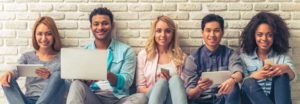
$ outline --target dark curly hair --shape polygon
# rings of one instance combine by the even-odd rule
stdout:
[[[271,29],[271,33],[273,34],[273,43],[271,47],[275,53],[280,54],[287,53],[289,48],[289,40],[290,34],[287,26],[283,19],[278,15],[272,13],[266,12],[260,12],[253,17],[244,29],[240,37],[241,47],[243,51],[244,52],[249,55],[252,55],[257,46],[255,39],[255,32],[259,25],[264,23],[269,25]]]
[[[105,15],[109,16],[111,24],[112,22],[113,24],[113,15],[111,11],[107,8],[103,7],[99,7],[99,8],[94,9],[89,16],[89,20],[91,24],[92,22],[92,17],[96,15]]]

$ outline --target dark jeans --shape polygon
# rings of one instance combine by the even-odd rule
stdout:
[[[239,104],[241,103],[240,90],[239,85],[237,84],[235,84],[234,88],[231,93],[226,95],[216,96],[214,95],[217,94],[218,90],[217,88],[214,92],[216,93],[214,94],[213,93],[213,97],[209,99],[195,99],[191,101],[191,104]]]
[[[52,73],[48,80],[48,84],[42,92],[41,96],[25,96],[22,91],[21,91],[19,86],[15,79],[12,79],[10,85],[10,87],[4,87],[2,86],[3,89],[7,99],[10,104],[60,104],[64,103],[64,95],[68,89],[68,83],[64,80],[60,78],[60,72],[55,72],[53,73]]]
[[[287,74],[285,74],[283,75],[274,77],[272,81],[272,88],[271,92],[269,96],[266,95],[259,84],[258,84],[256,79],[250,78],[245,79],[242,85],[242,100],[243,104],[292,104],[291,101],[291,96],[290,83],[289,78]]]

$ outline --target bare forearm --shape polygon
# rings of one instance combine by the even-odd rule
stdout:
[[[234,78],[235,81],[238,82],[242,81],[243,77],[242,73],[237,71],[236,73],[235,71],[234,75],[233,73],[231,77]]]
[[[289,77],[290,80],[293,80],[295,78],[295,74],[289,66],[287,66],[288,70],[287,68],[287,73]]]
[[[115,74],[110,72],[108,72],[107,77],[108,80],[112,86],[115,86],[117,82],[117,78]]]
[[[187,96],[188,94],[189,99],[193,99],[197,97],[199,95],[201,95],[199,94],[203,92],[199,89],[200,88],[195,87],[193,88],[192,88],[188,91]]]

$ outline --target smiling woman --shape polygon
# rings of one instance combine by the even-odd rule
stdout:
[[[243,96],[243,104],[247,104],[248,101],[254,104],[270,104],[274,103],[279,104],[291,104],[291,96],[290,85],[289,81],[295,79],[295,67],[292,61],[290,56],[288,55],[289,43],[288,39],[290,36],[287,25],[281,17],[275,14],[266,12],[261,12],[254,16],[245,28],[242,33],[241,38],[241,45],[243,52],[241,55],[241,58],[244,64],[245,68],[245,73],[248,77],[244,79],[242,86]]]
[[[177,29],[173,20],[166,16],[158,16],[152,25],[151,32],[146,45],[145,49],[139,52],[138,57],[137,68],[138,66],[137,73],[137,88],[138,92],[147,94],[147,96],[149,99],[149,104],[162,104],[166,102],[173,102],[173,104],[187,104],[186,94],[185,93],[181,76],[182,69],[186,56],[179,46],[178,38],[178,34],[176,32]]]
[[[44,68],[36,69],[35,73],[39,76],[37,77],[26,77],[25,86],[26,90],[25,94],[21,91],[17,82],[16,81],[18,78],[19,73],[15,69],[11,69],[3,74],[0,79],[1,79],[1,83],[3,87],[4,92],[9,103],[14,104],[34,104],[32,103],[41,104],[60,104],[64,102],[65,86],[65,80],[60,78],[60,50],[61,46],[60,37],[56,26],[54,20],[50,17],[40,17],[36,22],[33,29],[32,43],[35,51],[26,52],[22,55],[18,61],[19,64],[40,64],[44,65]]]
[[[61,42],[58,30],[54,21],[51,17],[45,17],[47,16],[43,17],[42,17],[37,20],[33,28],[32,41],[33,46],[37,51],[41,47],[48,48],[46,47],[51,48],[48,50],[51,50],[59,52],[61,47]],[[46,43],[47,41],[47,44],[43,44],[41,43]],[[51,43],[48,43],[49,42]],[[45,45],[47,46],[44,46]]]

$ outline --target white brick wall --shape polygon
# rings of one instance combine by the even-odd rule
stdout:
[[[137,52],[143,47],[148,36],[151,23],[154,18],[161,15],[166,15],[174,19],[179,29],[178,31],[182,48],[186,53],[190,53],[196,50],[198,46],[203,45],[200,28],[202,18],[209,13],[215,13],[225,17],[225,34],[222,43],[231,47],[238,47],[238,39],[241,31],[253,16],[258,12],[263,10],[270,11],[279,15],[286,20],[292,34],[291,41],[291,54],[298,69],[300,64],[300,55],[296,52],[300,52],[300,0],[0,0],[0,66],[4,64],[11,64],[16,63],[19,55],[27,51],[32,50],[31,41],[31,32],[35,19],[41,16],[49,16],[55,19],[65,47],[80,47],[94,39],[93,36],[89,29],[90,25],[88,19],[89,14],[95,7],[107,7],[111,9],[115,17],[117,30],[116,32],[116,37],[134,47]],[[292,99],[294,104],[300,104],[300,87],[295,87],[300,85],[300,80],[292,83]],[[0,104],[7,103],[2,91],[0,89]],[[300,70],[296,69],[299,76],[300,74]]]

